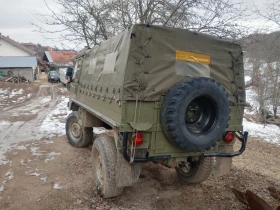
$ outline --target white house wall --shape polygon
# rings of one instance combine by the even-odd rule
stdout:
[[[4,40],[0,38],[0,56],[29,56],[31,55],[27,52],[15,46]]]

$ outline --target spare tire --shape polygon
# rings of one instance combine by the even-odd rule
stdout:
[[[163,131],[168,139],[173,143],[188,152],[202,152],[215,145],[217,141],[221,139],[228,125],[229,115],[230,111],[229,104],[228,95],[222,85],[213,79],[201,77],[195,77],[193,78],[188,78],[177,83],[168,91],[163,101],[161,109],[160,118]]]

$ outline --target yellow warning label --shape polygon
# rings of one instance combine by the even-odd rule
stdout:
[[[182,51],[176,50],[176,60],[180,60],[185,61],[198,63],[203,64],[210,64],[210,56],[208,55],[202,54],[191,52]]]

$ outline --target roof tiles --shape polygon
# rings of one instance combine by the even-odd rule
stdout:
[[[72,61],[73,59],[77,54],[77,52],[71,51],[46,51],[45,54],[47,55],[49,62],[62,63],[67,63]]]

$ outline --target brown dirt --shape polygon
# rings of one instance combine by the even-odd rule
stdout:
[[[221,209],[246,209],[234,196],[231,190],[234,186],[243,191],[250,189],[261,197],[274,207],[278,204],[269,194],[267,187],[272,186],[280,189],[280,147],[265,142],[258,138],[249,138],[247,149],[242,156],[234,158],[230,175],[219,178],[212,176],[203,184],[187,185],[179,181],[174,170],[152,162],[143,165],[139,184],[125,188],[123,194],[113,199],[102,199],[97,193],[93,179],[91,163],[91,147],[79,149],[72,147],[64,136],[32,141],[22,142],[19,147],[11,150],[7,153],[8,163],[0,166],[0,209],[18,210],[41,209],[135,209],[157,209],[161,210],[178,209],[187,209],[191,210],[204,209],[214,210]],[[37,115],[33,115],[27,111],[30,116],[21,115],[13,117],[7,114],[16,111],[21,113],[18,105],[8,110],[6,115],[2,113],[1,119],[12,121],[24,121],[31,125],[39,123],[45,115],[56,103],[59,93],[54,85],[49,84],[51,91],[46,91],[46,87],[38,88],[34,98],[25,104],[25,108],[37,109],[39,97],[53,95],[49,106],[40,106]],[[23,131],[25,124],[19,128],[10,126],[10,134],[5,137],[12,138],[14,133]],[[54,184],[62,185],[62,189],[53,189]],[[0,134],[0,144],[3,137]]]
[[[274,145],[262,142],[257,139],[253,138],[249,140],[247,151],[241,156],[234,159],[232,170],[230,175],[218,178],[212,177],[202,184],[190,185],[185,185],[179,181],[174,170],[165,167],[155,163],[148,163],[143,165],[140,181],[137,185],[125,188],[123,194],[117,198],[104,200],[97,195],[92,175],[91,160],[91,146],[81,149],[73,148],[67,141],[66,137],[64,136],[42,141],[30,141],[23,144],[26,148],[25,150],[14,150],[8,153],[8,157],[11,162],[8,164],[0,166],[0,183],[4,182],[4,191],[1,192],[0,209],[187,209],[245,209],[236,199],[231,191],[233,186],[244,191],[249,189],[258,194],[274,207],[278,203],[268,194],[267,187],[272,186],[280,188],[279,166],[280,162],[279,158],[280,148]],[[32,155],[31,148],[39,147],[38,151],[42,151],[42,155],[36,156]],[[48,160],[50,152],[60,153],[60,155],[54,156],[55,160]],[[53,184],[58,184],[62,185],[62,189],[54,189]],[[28,175],[34,172],[40,173],[39,177]],[[9,181],[9,172],[13,172],[13,178]],[[39,178],[47,177],[46,182]]]

